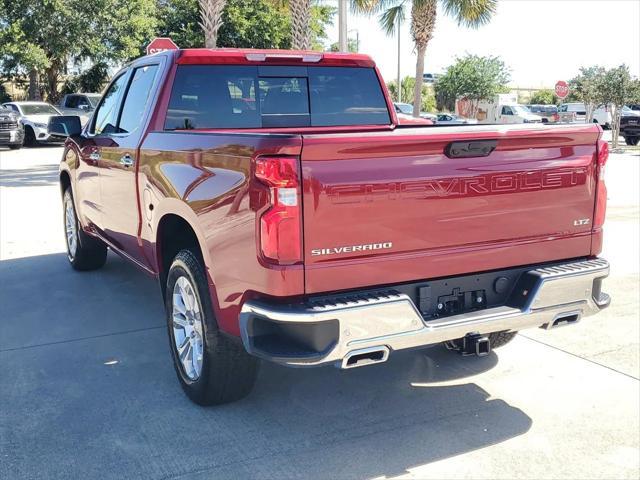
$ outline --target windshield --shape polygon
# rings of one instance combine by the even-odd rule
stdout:
[[[528,108],[525,107],[521,105],[513,105],[512,108],[516,114],[522,115],[529,114],[531,113]]]
[[[94,94],[96,95],[88,95],[86,96],[89,102],[94,109],[97,105],[101,97],[99,94]]]
[[[53,115],[59,115],[60,113],[51,105],[44,103],[40,104],[23,104],[19,106],[24,115],[42,115],[46,114]]]
[[[407,104],[399,103],[401,104],[396,104],[397,107],[400,112],[404,114],[412,114],[413,112],[413,107],[411,104]]]

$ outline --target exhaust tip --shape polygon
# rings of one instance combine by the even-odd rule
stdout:
[[[379,346],[375,347],[372,347],[351,351],[343,358],[340,367],[344,369],[354,368],[384,362],[388,360],[389,354],[389,349],[385,346]]]

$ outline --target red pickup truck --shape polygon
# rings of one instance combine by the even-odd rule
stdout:
[[[203,405],[234,401],[251,392],[260,358],[290,366],[334,365],[345,369],[383,362],[395,351],[442,343],[462,353],[482,355],[510,341],[519,329],[573,324],[609,305],[610,300],[600,287],[610,268],[600,254],[606,205],[603,171],[609,153],[598,125],[421,126],[400,124],[382,79],[371,58],[357,54],[257,50],[197,49],[165,52],[137,59],[118,73],[108,86],[89,123],[82,129],[78,117],[53,117],[48,128],[56,135],[67,136],[60,174],[69,262],[76,271],[101,268],[109,248],[159,279],[166,308],[168,332],[175,368],[182,387],[192,400]]]

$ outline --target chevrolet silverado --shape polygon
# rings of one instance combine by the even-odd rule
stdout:
[[[165,305],[168,335],[175,369],[182,388],[193,401],[202,405],[230,402],[248,395],[255,381],[259,359],[297,367],[332,365],[345,369],[385,362],[395,351],[443,343],[462,354],[484,355],[511,340],[519,329],[571,325],[609,305],[610,299],[600,286],[610,267],[600,254],[607,198],[603,173],[609,150],[598,125],[471,125],[439,127],[399,122],[391,98],[373,61],[366,55],[268,50],[185,49],[138,58],[115,75],[85,127],[73,116],[51,117],[49,132],[67,138],[59,172],[69,264],[78,271],[101,268],[109,248],[159,280]]]

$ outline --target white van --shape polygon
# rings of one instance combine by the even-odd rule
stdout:
[[[478,103],[475,117],[479,123],[490,124],[540,123],[542,123],[542,117],[538,115],[533,114],[526,106],[518,104],[516,94],[498,94],[491,100],[482,100]],[[466,99],[461,99],[456,102],[456,114],[466,117],[471,117],[471,103]]]
[[[586,120],[586,108],[584,103],[564,103],[559,106],[558,110],[561,122],[568,123],[584,123]],[[611,111],[608,106],[596,108],[593,117],[593,122],[597,123],[606,129],[610,128],[612,122]]]

